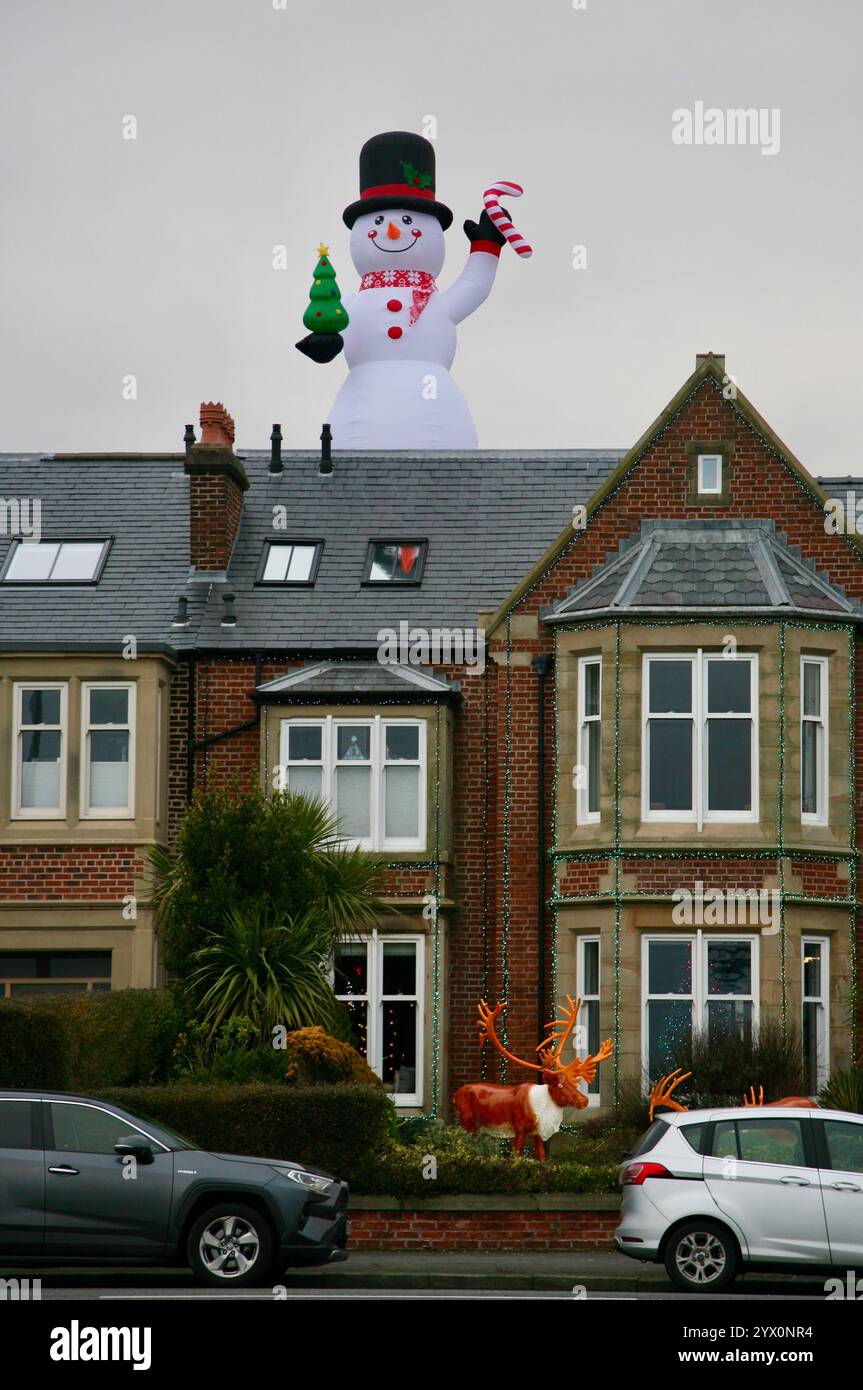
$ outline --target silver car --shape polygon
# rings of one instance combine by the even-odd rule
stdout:
[[[772,1269],[798,1273],[863,1268],[863,1116],[823,1109],[743,1107],[668,1113],[656,1119],[620,1167],[623,1218],[614,1235],[618,1250],[638,1260],[664,1263],[671,1281],[682,1291],[712,1293],[725,1289],[743,1269]]]

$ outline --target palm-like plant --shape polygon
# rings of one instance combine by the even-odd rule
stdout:
[[[227,1019],[248,1019],[264,1044],[275,1025],[282,1025],[289,1031],[319,1024],[331,1031],[339,1031],[341,1010],[328,981],[332,937],[329,925],[316,911],[308,911],[296,918],[278,918],[261,904],[229,911],[222,927],[209,933],[204,945],[195,952],[197,964],[188,981],[198,1000],[201,1019],[212,1035]]]

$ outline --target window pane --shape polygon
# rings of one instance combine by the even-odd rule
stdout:
[[[21,691],[21,723],[25,725],[51,724],[55,725],[60,723],[61,691],[57,689],[26,689]]]
[[[111,951],[106,952],[60,952],[44,953],[42,957],[45,965],[45,973],[54,978],[63,977],[77,978],[102,976],[109,980],[111,973]]]
[[[44,543],[22,542],[17,544],[6,576],[6,580],[38,580],[47,579],[59,548],[58,543]]]
[[[340,831],[344,836],[352,838],[368,838],[370,834],[370,768],[366,766],[349,767],[341,766],[336,769],[336,814],[340,823]]]
[[[600,674],[601,668],[599,662],[593,662],[583,667],[585,684],[584,699],[584,711],[585,717],[598,716],[600,712]]]
[[[417,760],[419,756],[419,728],[415,726],[387,725],[385,729],[385,753],[386,759],[391,761],[404,760]]]
[[[351,1026],[351,1044],[363,1057],[367,1058],[368,1052],[368,1003],[363,1000],[356,1000],[345,1003]]]
[[[366,726],[348,726],[339,728],[337,732],[337,760],[368,760],[370,756],[370,744],[371,730]]]
[[[744,1119],[736,1121],[741,1159],[750,1161],[781,1164],[806,1165],[806,1160],[800,1119]]]
[[[687,720],[673,720],[651,719],[649,729],[650,784],[649,793],[650,810],[691,811],[693,803],[692,782],[692,723]]]
[[[315,546],[297,545],[291,548],[291,554],[287,577],[290,582],[302,582],[310,579],[315,552]]]
[[[802,764],[801,787],[801,808],[803,813],[809,815],[817,815],[819,811],[818,800],[818,754],[821,731],[821,726],[811,720],[804,720],[801,726],[801,748]]]
[[[818,999],[822,998],[822,946],[821,942],[808,941],[804,943],[803,960],[803,990],[804,996]]]
[[[692,1006],[689,1000],[673,1000],[661,1001],[651,1000],[647,1008],[649,1036],[648,1059],[649,1077],[654,1080],[667,1073],[677,1065],[677,1059],[682,1049],[688,1048],[691,1042],[692,1020]]]
[[[414,544],[393,544],[383,543],[372,546],[369,578],[374,581],[408,582],[418,577],[421,546]]]
[[[74,543],[66,542],[61,545],[60,552],[51,574],[51,581],[77,581],[93,579],[103,552],[103,543]]]
[[[579,1016],[579,1021],[585,1032],[586,1049],[582,1049],[582,1055],[595,1055],[598,1051],[600,1046],[599,1027],[599,1004],[597,1000],[583,1002]],[[587,1087],[587,1094],[600,1094],[600,1077],[598,1071],[593,1083],[589,1083]]]
[[[339,943],[335,951],[334,974],[334,992],[337,996],[346,995],[366,995],[368,991],[368,949],[365,943]]]
[[[105,724],[116,724],[123,725],[128,723],[129,691],[124,689],[91,689],[89,693],[90,699],[90,723],[98,725]]]
[[[692,991],[692,943],[687,941],[653,941],[649,943],[648,972],[649,976],[648,991],[650,995],[665,994],[683,994],[690,995]]]
[[[711,995],[748,995],[752,993],[751,970],[751,946],[749,942],[733,941],[707,941],[707,992]]]
[[[290,792],[297,795],[302,794],[317,800],[322,800],[322,770],[320,766],[314,766],[304,767],[292,765],[287,769],[286,786]]]
[[[32,1105],[25,1101],[0,1101],[0,1149],[29,1149],[34,1147],[32,1128]]]
[[[805,715],[820,717],[821,711],[821,669],[820,664],[812,662],[803,662],[803,711]]]
[[[690,713],[692,709],[692,661],[652,660],[649,663],[649,708],[651,713]]]
[[[751,663],[747,660],[742,660],[721,658],[707,661],[708,695],[708,713],[751,713]]]
[[[288,732],[288,756],[290,761],[320,761],[322,753],[322,730],[320,726],[290,726]]]
[[[590,814],[600,813],[600,754],[601,724],[597,719],[585,726],[586,737],[587,771],[587,809]]]
[[[712,1156],[719,1158],[738,1157],[736,1126],[735,1121],[720,1121],[715,1125],[712,1149]]]
[[[700,455],[699,459],[700,473],[700,491],[718,491],[720,484],[720,456],[712,455]]]
[[[50,1110],[54,1133],[54,1150],[64,1152],[114,1154],[114,1143],[134,1132],[134,1127],[126,1120],[119,1119],[95,1107],[72,1104],[51,1103]]]
[[[417,838],[419,834],[419,809],[420,771],[417,766],[401,766],[389,765],[384,770],[385,809],[385,835],[387,839]]]
[[[820,1087],[820,1064],[822,1056],[822,1048],[823,1006],[816,1002],[804,1002],[802,1014],[803,1050],[807,1092],[814,1095]]]
[[[417,994],[416,965],[417,947],[412,943],[406,942],[383,942],[383,995],[413,995]]]
[[[730,1037],[736,1037],[748,1041],[751,1037],[752,1016],[753,1008],[751,1001],[737,1000],[710,1000],[707,1007],[708,1017],[708,1039],[720,1046],[724,1040]]]
[[[863,1125],[833,1120],[824,1120],[824,1128],[832,1169],[863,1173]]]
[[[288,545],[279,545],[269,544],[263,575],[264,582],[283,582],[286,577],[291,557],[292,547]]]
[[[712,811],[749,811],[751,807],[751,725],[749,721],[711,718],[707,725],[708,748],[708,808]]]
[[[129,731],[96,731],[89,734],[90,748],[90,808],[118,808],[127,806],[129,794]]]
[[[599,941],[586,941],[583,946],[583,977],[581,991],[582,995],[597,995],[599,991]]]
[[[60,792],[60,760],[61,737],[59,730],[43,732],[23,733],[21,737],[21,808],[26,809],[40,809],[59,808]]]
[[[386,1089],[396,1094],[410,1094],[416,1092],[417,1086],[416,1070],[417,1052],[417,1003],[384,1001],[382,1005],[382,1078]]]
[[[37,975],[37,956],[9,952],[0,954],[0,979],[21,978],[28,978]]]

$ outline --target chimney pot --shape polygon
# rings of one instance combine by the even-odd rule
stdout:
[[[188,598],[182,594],[177,600],[177,609],[171,625],[175,627],[187,626],[189,622],[188,611]]]
[[[193,425],[190,423],[185,426],[184,441],[185,447],[187,454],[194,445],[196,441],[195,431]]]
[[[234,421],[221,402],[202,402],[200,407],[201,445],[218,447],[232,452],[235,434]]]
[[[271,439],[271,458],[269,468],[270,474],[278,474],[283,472],[283,467],[281,455],[282,439],[282,431],[279,423],[274,423],[272,428]]]
[[[223,600],[224,608],[221,626],[235,626],[237,622],[237,615],[234,607],[234,603],[236,595],[233,593],[223,593]]]
[[[332,435],[330,423],[324,423],[322,427],[321,440],[321,456],[319,468],[320,475],[331,475],[333,471],[331,453]]]
[[[234,421],[222,402],[201,402],[200,413],[201,437],[198,442],[189,444],[190,426],[186,432],[187,445],[185,472],[190,476],[190,562],[196,570],[222,571],[228,568],[239,528],[243,506],[243,495],[250,485],[242,460],[234,452]]]

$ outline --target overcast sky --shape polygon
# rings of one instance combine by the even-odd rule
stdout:
[[[863,4],[852,0],[607,0],[538,0],[275,0],[124,0],[3,0],[0,23],[2,333],[0,337],[0,451],[174,450],[203,399],[222,399],[235,416],[239,446],[266,448],[272,421],[281,421],[287,447],[314,446],[345,370],[343,358],[321,368],[295,351],[319,240],[329,243],[343,293],[357,286],[341,211],[358,194],[358,150],[368,135],[437,120],[437,194],[455,213],[441,287],[460,271],[468,249],[460,223],[479,214],[483,189],[500,177],[523,183],[526,195],[510,211],[536,251],[524,262],[506,247],[493,295],[461,329],[454,373],[472,409],[481,447],[625,447],[632,444],[689,374],[697,350],[723,351],[740,386],[812,473],[861,472],[861,196]],[[704,107],[779,110],[779,153],[752,145],[674,144],[672,112]],[[586,246],[587,268],[573,269],[573,246]],[[276,245],[287,247],[287,269],[272,268]],[[137,380],[137,400],[123,399],[123,380]],[[137,140],[123,139],[123,120],[137,121]]]

